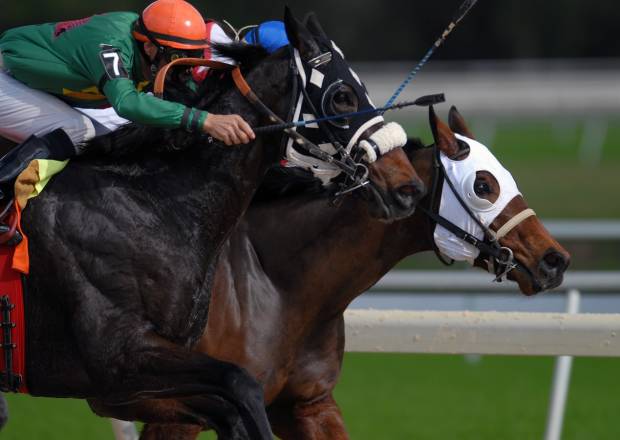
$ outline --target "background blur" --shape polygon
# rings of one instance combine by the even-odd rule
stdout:
[[[606,227],[617,231],[620,217],[620,39],[617,35],[620,5],[617,0],[558,0],[551,2],[536,0],[481,0],[402,96],[403,100],[429,93],[446,92],[448,103],[437,108],[445,117],[450,104],[458,106],[479,139],[491,148],[514,175],[529,204],[547,221],[556,219],[595,220],[594,228]],[[553,359],[533,358],[347,355],[337,395],[353,439],[535,439],[543,434]],[[348,55],[378,105],[384,102],[444,29],[461,0],[409,1],[348,0],[287,1],[300,18],[309,10],[316,11],[326,31]],[[564,439],[620,439],[618,360],[576,358],[566,420]],[[11,421],[0,437],[12,439],[111,439],[109,423],[90,415],[85,403],[10,396]],[[391,293],[365,296],[353,306],[389,306],[437,309],[474,309],[563,310],[563,300],[558,292],[531,299],[500,295],[463,295]],[[140,10],[149,2],[132,0],[111,0],[101,3],[72,0],[4,0],[0,29],[24,24],[71,19],[111,10]],[[284,2],[213,1],[193,2],[207,17],[226,19],[237,27],[282,17]],[[571,270],[620,270],[620,245],[617,232],[614,238],[594,241],[581,239],[562,241],[573,255]],[[417,109],[387,115],[403,123],[409,134],[430,142],[426,111]],[[584,306],[589,311],[620,311],[616,295],[588,296],[585,291]],[[443,269],[431,254],[405,260],[400,268],[419,269]]]

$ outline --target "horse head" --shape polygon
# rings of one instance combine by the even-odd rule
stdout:
[[[500,281],[506,274],[508,279],[516,281],[524,294],[530,295],[559,286],[562,282],[564,273],[568,266],[570,257],[568,253],[548,232],[533,211],[529,209],[512,176],[499,162],[487,148],[476,140],[456,108],[452,106],[449,116],[449,125],[442,122],[431,107],[430,121],[441,167],[444,171],[443,189],[435,189],[434,205],[439,215],[458,227],[460,231],[448,225],[437,224],[433,234],[435,246],[441,254],[454,260],[463,260],[496,274]],[[458,236],[463,232],[471,237]]]
[[[401,126],[395,123],[386,123],[382,116],[370,112],[353,118],[334,119],[305,126],[297,130],[331,156],[341,161],[349,160],[357,170],[369,177],[370,183],[364,190],[373,202],[371,210],[376,217],[390,220],[407,217],[413,213],[415,206],[425,193],[425,187],[402,150],[408,139]],[[302,25],[287,8],[285,12],[285,28],[293,49],[292,54],[295,67],[300,77],[299,92],[290,107],[293,120],[310,120],[376,109],[365,86],[346,60],[342,51],[327,35],[314,14],[309,14]],[[326,185],[346,181],[341,169],[328,162],[312,157],[302,150],[292,140],[288,140],[286,147],[286,157],[291,165],[300,166],[310,171]]]

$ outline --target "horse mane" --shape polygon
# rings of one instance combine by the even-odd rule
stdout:
[[[408,138],[407,142],[403,148],[403,149],[410,161],[412,161],[415,153],[421,150],[432,147],[432,145],[428,146],[424,144],[420,138]]]
[[[331,187],[325,187],[320,180],[315,177],[310,171],[297,167],[285,167],[277,165],[269,169],[261,185],[258,189],[253,199],[252,203],[265,203],[285,198],[289,198],[306,195],[315,196],[328,196],[331,192]]]
[[[182,129],[166,129],[130,123],[112,132],[95,138],[84,144],[85,156],[90,157],[135,158],[144,154],[161,153],[175,153],[186,150],[200,141],[206,142],[206,136],[199,133],[189,133]],[[225,78],[215,77],[206,80],[205,87],[198,87],[197,96],[189,96],[191,90],[183,85],[177,88],[173,86],[171,92],[166,95],[168,100],[178,102],[205,110],[213,103],[213,99],[203,99],[206,94],[218,96],[234,86],[228,74]],[[249,70],[257,65],[266,58],[269,54],[263,47],[239,42],[231,43],[214,43],[211,49],[219,55],[230,58],[245,70]]]
[[[241,67],[245,69],[254,67],[264,59],[269,56],[269,52],[266,49],[259,45],[250,44],[239,42],[233,42],[231,43],[212,43],[211,48],[214,53],[220,56],[229,58],[235,61]]]

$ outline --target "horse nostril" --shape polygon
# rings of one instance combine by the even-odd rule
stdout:
[[[562,275],[568,266],[569,261],[567,257],[563,254],[559,252],[554,250],[549,250],[544,256],[541,261],[539,265],[540,274],[544,277],[550,280],[558,277]]]
[[[418,199],[423,196],[425,192],[425,188],[423,183],[419,182],[414,182],[400,186],[397,190],[398,193],[403,196],[412,197]]]
[[[397,188],[394,195],[396,200],[403,208],[410,209],[423,197],[424,193],[424,185],[416,182],[412,182],[401,186]]]
[[[550,268],[557,269],[565,267],[567,264],[566,258],[560,253],[556,251],[549,251],[543,258],[544,263],[545,262],[546,266]]]

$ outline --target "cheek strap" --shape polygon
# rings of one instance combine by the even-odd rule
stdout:
[[[517,226],[521,223],[528,218],[532,216],[536,216],[535,210],[531,209],[526,209],[518,214],[512,218],[501,227],[498,231],[493,233],[496,240],[500,240],[504,237]]]

